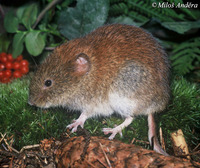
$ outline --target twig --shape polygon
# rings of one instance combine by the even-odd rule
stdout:
[[[200,150],[198,151],[186,154],[176,155],[176,157],[182,157],[194,155],[200,153]]]
[[[62,0],[54,0],[46,6],[39,15],[36,21],[32,27],[34,29],[43,17],[48,10],[50,9],[60,1]]]
[[[6,132],[4,135],[1,133],[0,132],[2,139],[1,137],[0,143],[3,141],[6,135]]]
[[[13,155],[10,161],[9,168],[12,168],[13,166],[13,162],[14,158]]]
[[[12,156],[17,157],[18,155],[12,152],[4,151],[0,150],[0,155],[3,156],[1,155]]]
[[[10,141],[10,146],[12,147],[14,140],[12,135],[12,139]]]
[[[165,149],[166,151],[165,144],[163,136],[162,128],[160,127],[159,131],[160,135],[160,142],[161,146],[165,152]]]
[[[189,152],[188,146],[185,140],[183,132],[180,128],[179,130],[176,131],[171,133],[171,138],[174,151],[174,152],[176,156],[179,155],[186,155],[190,153]],[[188,155],[187,158],[190,159],[190,156]]]
[[[103,149],[102,144],[99,142],[101,148],[105,157],[109,167],[112,168],[111,164],[104,150]]]
[[[4,141],[7,146],[10,152],[11,150],[12,152],[11,146],[8,144],[7,139],[4,138]]]
[[[67,138],[71,138],[70,134],[67,133],[66,131],[64,134],[67,136]],[[71,132],[70,132],[71,133]]]
[[[101,164],[106,168],[107,168],[107,164],[106,166],[104,162],[103,162],[98,158],[97,157],[97,162],[98,160],[100,164]]]
[[[132,145],[135,141],[136,142],[147,144],[151,144],[149,142],[141,140],[137,140],[136,138],[133,138],[131,142]]]
[[[20,152],[11,146],[10,145],[10,149],[16,153],[18,153],[19,155]]]
[[[1,133],[0,133],[2,137],[1,141],[0,139],[0,144],[4,139],[4,141],[7,146],[9,150],[9,151],[13,151],[17,153],[19,153],[19,151],[18,151],[14,148],[12,147],[13,141],[13,139],[11,139],[11,143],[10,145],[7,141],[7,139],[5,139],[6,133],[4,135]],[[5,147],[4,146],[4,148],[5,148]]]
[[[194,151],[200,146],[200,142],[193,150]]]
[[[29,149],[36,148],[40,146],[39,144],[34,144],[36,145],[31,145],[25,146],[21,149],[19,153],[22,153],[24,150]]]
[[[40,167],[44,167],[43,166],[41,162],[45,163],[46,164],[43,160],[42,162],[42,158],[41,160],[40,157],[36,156],[38,155],[36,153],[35,156],[36,160],[38,160],[38,162],[40,165]]]
[[[131,144],[133,144],[136,138],[133,138],[131,142]]]
[[[94,165],[90,162],[86,160],[85,160],[87,163],[88,164],[94,168],[96,168],[95,165]]]
[[[1,141],[0,139],[0,144],[3,140],[7,146],[9,150],[9,151],[13,151],[17,153],[19,153],[19,151],[12,147],[13,141],[13,139],[11,139],[10,143],[11,143],[10,145],[7,141],[7,139],[5,139],[6,133],[4,135],[1,133],[0,133],[2,137]],[[4,148],[6,149],[5,145]]]
[[[8,150],[4,144],[2,143],[1,145],[3,146],[4,150],[8,151]]]

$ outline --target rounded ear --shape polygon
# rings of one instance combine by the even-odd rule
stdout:
[[[87,73],[88,71],[89,73],[90,68],[91,64],[90,66],[90,61],[88,56],[85,54],[83,53],[79,53],[81,54],[77,55],[75,62],[75,72],[78,74],[83,75]]]

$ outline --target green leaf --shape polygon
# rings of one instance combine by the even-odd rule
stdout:
[[[195,22],[164,22],[160,24],[165,27],[166,27],[166,28],[174,31],[180,34],[183,34],[187,31],[193,28],[199,28],[200,26],[200,20],[199,20]]]
[[[194,66],[194,62],[197,62],[198,65],[200,62],[200,58],[199,60],[200,55],[200,51],[199,49],[200,43],[200,39],[198,36],[197,38],[191,39],[180,44],[176,46],[172,52],[172,56],[170,58],[172,62],[172,66],[174,71],[175,72],[180,75],[184,75],[190,72],[194,69],[195,65]]]
[[[69,39],[71,39],[79,37],[88,33],[100,26],[102,26],[105,22],[107,18],[109,7],[109,1],[105,0],[100,0],[102,1],[96,0],[78,0],[77,5],[75,8],[69,8],[65,11],[61,12],[60,17],[58,21],[59,28],[61,33],[62,34]]]
[[[11,40],[8,38],[6,33],[2,34],[0,34],[0,52],[7,52],[8,50],[8,48],[10,44]]]
[[[37,18],[38,9],[37,4],[32,4],[26,8],[25,9],[22,16],[22,22],[27,29],[30,30],[32,25],[34,24]],[[19,16],[21,15],[20,13]]]
[[[123,2],[118,2],[120,3],[112,4],[114,5],[110,6],[109,11],[110,14],[115,15],[128,14],[129,10],[128,5],[127,4]]]
[[[150,18],[155,18],[161,21],[172,21],[174,20],[170,17],[167,17],[165,16],[169,14],[167,13],[162,13],[163,10],[166,12],[163,8],[162,11],[158,8],[152,8],[151,3],[150,5],[149,1],[131,0],[127,0],[129,8],[133,10],[135,14],[136,12],[138,15],[138,13],[142,15],[147,16],[147,18],[152,19]],[[169,8],[168,11],[170,10]]]
[[[149,20],[151,20],[146,17],[142,15],[141,15],[138,13],[134,11],[130,11],[128,14],[129,17],[135,21],[136,21],[142,24],[142,25],[148,22]]]
[[[19,18],[15,17],[14,12],[15,11],[11,10],[5,15],[4,24],[4,28],[5,28],[7,32],[11,33],[15,33],[18,29],[18,19]]]
[[[194,19],[197,20],[198,16],[197,18],[194,13],[192,12],[194,11],[188,8],[180,8],[180,10],[184,12]],[[181,2],[182,4],[184,3],[182,2]]]
[[[32,31],[28,33],[25,38],[25,44],[28,51],[31,55],[36,56],[37,56],[42,53],[43,50],[45,46],[45,40],[46,36],[40,32],[38,31]]]
[[[118,17],[113,17],[109,18],[108,23],[112,23],[111,24],[115,23],[126,24],[130,25],[139,26],[139,27],[145,24],[148,20],[145,21],[144,19],[143,22],[137,22],[133,21],[133,19],[127,16],[120,16]]]
[[[29,6],[26,5],[19,7],[16,12],[16,15],[19,20],[20,24],[22,21],[23,16],[25,9]]]
[[[26,34],[25,32],[21,32],[16,34],[15,35],[13,39],[12,48],[13,46],[13,52],[12,53],[14,58],[15,58],[22,53],[22,52],[24,48],[23,44],[24,42],[24,38]]]

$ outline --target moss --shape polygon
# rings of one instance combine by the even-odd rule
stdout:
[[[39,141],[45,138],[58,137],[66,130],[66,126],[79,116],[79,113],[66,112],[69,110],[60,108],[48,109],[41,109],[27,105],[28,94],[29,76],[20,80],[16,80],[9,84],[0,84],[0,124],[0,132],[4,134],[5,133],[9,136],[14,136],[14,146],[19,149],[23,146],[33,144],[39,143]],[[186,137],[186,138],[191,150],[198,144],[200,137],[199,133],[200,131],[200,92],[198,87],[194,84],[189,83],[184,78],[173,80],[172,87],[172,98],[171,103],[165,112],[157,114],[158,127],[162,127],[165,140],[166,140],[166,147],[170,149],[171,148],[170,133],[178,129],[182,129]],[[148,141],[148,135],[147,116],[138,116],[129,127],[123,130],[123,138],[117,135],[116,139],[119,139],[129,144],[134,137],[138,140]],[[107,127],[113,127],[123,122],[123,119],[116,116],[110,116],[112,117],[104,118],[88,119],[85,124],[85,129],[89,130],[92,136],[105,136],[102,132],[102,128]],[[142,143],[135,143],[144,147],[149,148],[148,144]]]
[[[70,123],[69,122],[65,113],[66,110],[52,109],[46,110],[33,107],[29,106],[27,102],[28,98],[29,77],[24,78],[16,80],[9,84],[0,84],[0,123],[1,123],[0,127],[0,131],[2,134],[6,133],[8,137],[14,135],[14,145],[18,150],[25,145],[35,144],[38,143],[41,139],[53,137],[57,137],[65,130],[65,126]]]
[[[162,126],[163,130],[167,136],[167,147],[171,147],[170,137],[170,133],[179,129],[183,129],[182,130],[185,136],[187,142],[191,151],[199,143],[200,139],[200,133],[199,135],[200,129],[200,90],[198,86],[198,85],[189,82],[182,78],[175,80],[173,80],[172,87],[172,100],[167,110],[167,112],[160,116],[160,126]]]

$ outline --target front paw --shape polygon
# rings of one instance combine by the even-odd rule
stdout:
[[[66,127],[73,130],[71,132],[73,133],[77,131],[78,126],[81,126],[83,129],[84,123],[78,120],[74,120],[73,123],[70,124]]]
[[[71,133],[72,131],[72,133],[76,132],[79,125],[83,128],[85,122],[87,118],[87,117],[83,112],[76,121],[75,119],[73,122],[73,123],[68,125],[67,128],[72,129]]]
[[[122,131],[120,127],[116,127],[114,128],[103,128],[103,131],[105,135],[110,134],[111,132],[111,134],[108,139],[113,140],[111,139],[115,139],[114,138],[118,132],[122,138]]]

